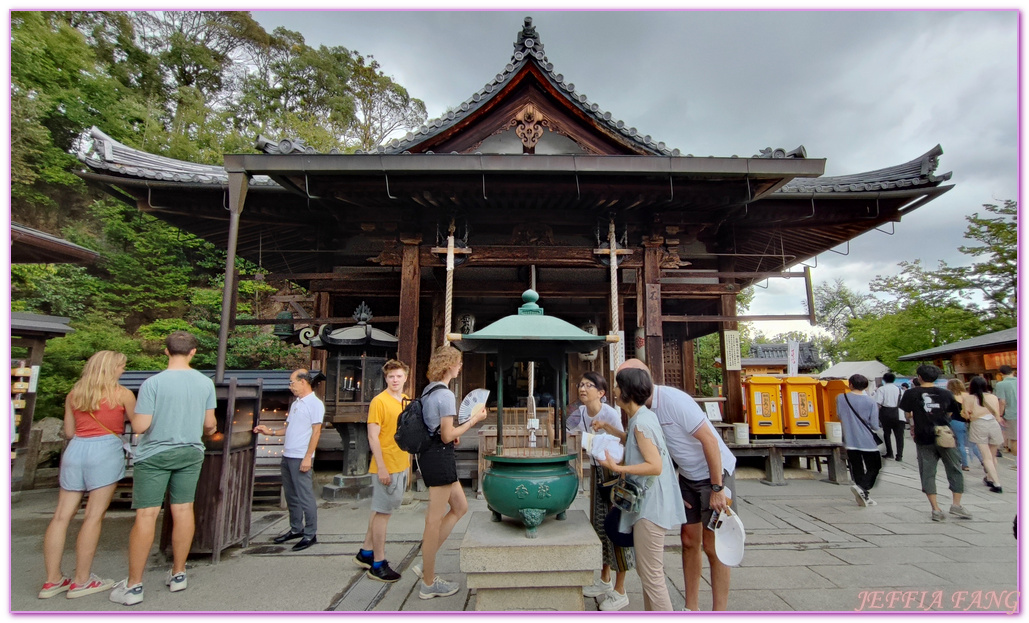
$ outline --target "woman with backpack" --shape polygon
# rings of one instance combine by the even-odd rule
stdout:
[[[471,415],[468,421],[460,425],[456,423],[457,405],[455,394],[448,387],[451,381],[459,375],[462,365],[462,353],[448,344],[434,350],[428,365],[427,377],[430,382],[422,392],[422,412],[424,422],[432,438],[429,447],[417,456],[422,479],[430,491],[422,542],[422,565],[411,568],[422,580],[419,589],[419,598],[424,599],[454,595],[460,588],[458,584],[446,581],[435,575],[435,560],[437,551],[449,536],[454,526],[467,513],[468,505],[465,494],[457,475],[454,445],[462,435],[486,417],[485,405],[481,405]]]

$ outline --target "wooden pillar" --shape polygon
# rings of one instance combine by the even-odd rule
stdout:
[[[693,340],[683,340],[682,345],[683,390],[694,396],[697,394],[696,382],[695,359],[694,344]]]
[[[228,334],[230,330],[230,325],[233,321],[232,312],[236,288],[235,271],[235,261],[240,218],[248,188],[249,175],[242,171],[228,171],[229,213],[230,218],[227,245],[227,254],[217,354],[216,365],[215,382],[220,383],[224,381]]]
[[[331,295],[327,292],[315,292],[313,299],[313,308],[315,317],[330,317],[336,315],[331,304]],[[309,346],[310,360],[310,365],[309,369],[317,369],[325,372],[327,368],[328,351],[322,348],[316,349]],[[324,400],[326,388],[326,383],[322,383],[314,390],[319,397]],[[317,330],[317,326],[312,327]]]
[[[655,383],[664,384],[663,337],[660,277],[660,254],[664,239],[658,236],[652,236],[644,239],[643,293],[645,297],[644,307],[645,311],[646,361],[651,371]],[[630,331],[626,330],[628,340]]]
[[[414,396],[416,387],[418,342],[420,287],[420,252],[421,235],[400,237],[403,245],[402,260],[398,338],[398,359],[411,367],[405,390],[408,396]]]
[[[723,396],[727,399],[724,405],[724,420],[729,423],[741,423],[745,421],[743,412],[742,375],[740,370],[726,370],[723,364],[722,373]],[[737,316],[736,299],[736,294],[722,294],[720,298],[720,315],[733,317]],[[723,363],[727,361],[725,346],[725,331],[738,330],[738,322],[734,321],[720,322],[720,352]],[[731,272],[734,268],[734,261],[730,258],[723,258],[719,263],[719,271]]]

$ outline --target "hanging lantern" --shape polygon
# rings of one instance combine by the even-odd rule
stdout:
[[[474,332],[476,318],[474,314],[465,312],[458,315],[457,320],[458,332],[462,334],[470,334]]]
[[[598,335],[598,328],[596,324],[591,321],[588,321],[579,327],[584,331],[593,335]],[[579,357],[581,361],[592,362],[596,360],[599,350],[594,350],[594,351],[583,353],[579,353]]]

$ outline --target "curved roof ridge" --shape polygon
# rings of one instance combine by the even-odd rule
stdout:
[[[228,174],[224,166],[200,164],[150,153],[125,145],[94,126],[80,138],[80,149],[77,155],[79,160],[94,170],[104,170],[130,177],[167,181],[222,185],[228,184]],[[255,175],[249,181],[250,185],[267,186],[280,186],[266,175]]]
[[[655,142],[650,135],[643,135],[634,127],[628,127],[624,121],[614,119],[610,112],[604,110],[585,95],[577,92],[573,83],[566,82],[563,75],[555,72],[553,64],[548,60],[544,51],[544,44],[540,41],[531,17],[526,17],[518,35],[510,62],[491,81],[456,108],[437,118],[428,121],[416,130],[409,131],[403,139],[394,139],[376,148],[375,152],[391,154],[401,153],[441,133],[480,108],[500,91],[499,86],[510,79],[528,62],[534,62],[556,89],[565,93],[566,99],[601,125],[607,126],[610,131],[620,134],[625,140],[654,155],[677,156],[682,155],[679,149],[670,149],[662,142]]]
[[[795,178],[774,194],[821,192],[854,192],[887,190],[938,183],[948,180],[952,177],[952,171],[937,176],[935,172],[939,164],[939,157],[943,152],[941,145],[937,145],[917,158],[899,165],[861,173],[830,177],[808,178]]]

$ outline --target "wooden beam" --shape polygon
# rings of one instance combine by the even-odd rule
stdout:
[[[398,359],[409,366],[410,370],[405,388],[408,396],[415,396],[417,373],[417,362],[420,296],[421,292],[420,267],[420,248],[421,236],[403,239],[402,266],[400,285],[400,317],[398,329]]]
[[[663,241],[661,237],[645,239],[644,244],[643,280],[645,300],[645,334],[647,363],[653,378],[659,384],[664,384],[663,330],[661,315],[662,310],[661,305],[662,287],[660,281],[660,263]]]
[[[237,319],[233,322],[238,326],[268,325],[281,324],[306,325],[326,324],[353,325],[358,322],[351,317],[328,317],[306,318],[295,318],[291,320],[280,318],[252,319],[254,318]],[[383,323],[392,323],[399,322],[400,316],[373,316],[372,320],[370,324]]]
[[[693,316],[685,315],[665,315],[661,317],[663,322],[695,323],[708,322],[743,322],[766,321],[799,320],[809,320],[809,315],[795,314],[793,315],[755,315],[741,316],[719,315],[697,315]]]
[[[556,247],[501,245],[476,245],[474,253],[470,254],[467,261],[458,267],[475,266],[519,267],[534,263],[544,266],[565,268],[576,267],[605,269],[595,257],[593,249],[584,247]],[[421,265],[431,267],[445,266],[445,259],[428,247],[421,250]],[[634,248],[630,254],[624,254],[619,262],[619,268],[636,268],[642,265],[642,251]]]

